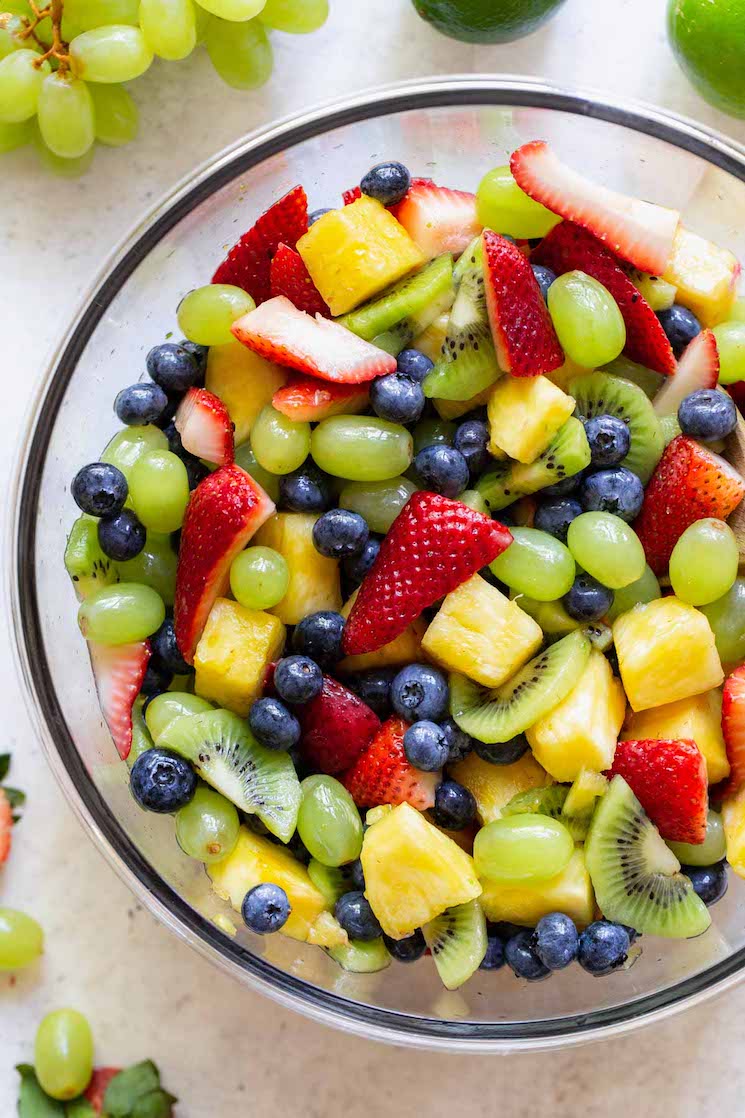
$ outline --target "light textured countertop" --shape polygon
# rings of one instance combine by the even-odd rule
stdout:
[[[42,964],[13,983],[0,977],[0,1116],[15,1114],[15,1063],[30,1058],[36,1023],[48,1009],[70,1003],[86,1013],[94,1025],[99,1062],[123,1064],[148,1055],[159,1060],[168,1086],[181,1096],[179,1118],[224,1118],[236,1114],[360,1117],[390,1114],[550,1115],[571,1118],[579,1113],[687,1118],[742,1112],[745,986],[724,999],[613,1044],[548,1055],[503,1058],[443,1057],[366,1043],[319,1027],[235,985],[183,945],[140,908],[81,831],[48,772],[18,692],[9,637],[0,649],[3,721],[14,758],[13,782],[27,789],[29,804],[13,857],[0,879],[0,901],[35,913],[46,929],[48,949]],[[19,426],[48,351],[64,328],[78,297],[103,258],[143,210],[192,167],[244,133],[291,111],[377,83],[447,72],[512,72],[597,88],[608,94],[646,99],[694,117],[745,142],[745,125],[713,111],[696,96],[674,63],[664,35],[664,0],[571,0],[548,27],[518,44],[477,48],[444,39],[418,20],[408,0],[333,1],[328,26],[310,38],[275,35],[276,69],[270,84],[257,94],[231,93],[214,75],[203,52],[182,64],[157,64],[133,89],[144,116],[141,139],[125,150],[98,152],[93,170],[81,181],[53,180],[40,172],[31,153],[16,153],[0,162],[0,345],[3,385],[0,452],[4,477],[11,471]]]

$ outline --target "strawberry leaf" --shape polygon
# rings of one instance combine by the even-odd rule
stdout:
[[[174,1097],[160,1088],[139,1099],[131,1113],[131,1118],[170,1118],[173,1104],[178,1100]]]
[[[165,1110],[158,1110],[156,1101],[152,1104],[157,1108],[150,1111],[146,1109],[137,1110],[138,1105],[150,1096],[163,1093],[160,1089],[160,1077],[158,1069],[152,1061],[146,1060],[123,1070],[112,1079],[107,1088],[104,1099],[104,1113],[110,1118],[160,1118],[161,1113],[167,1117],[170,1108]]]
[[[65,1109],[62,1103],[52,1099],[45,1093],[39,1084],[33,1066],[22,1064],[16,1068],[21,1078],[17,1108],[18,1118],[65,1118]]]
[[[8,752],[4,754],[0,754],[0,782],[2,782],[7,776],[10,769],[11,756]]]

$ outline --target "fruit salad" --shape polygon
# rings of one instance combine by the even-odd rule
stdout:
[[[732,253],[685,228],[676,210],[625,196],[567,166],[545,142],[532,142],[484,177],[475,193],[436,184],[396,162],[378,164],[337,204],[310,212],[302,185],[277,200],[235,244],[207,284],[188,292],[176,311],[183,342],[156,344],[146,357],[147,376],[119,392],[113,407],[123,427],[71,484],[79,510],[65,553],[105,720],[142,809],[175,816],[175,842],[203,865],[214,890],[258,936],[278,933],[317,946],[348,971],[368,973],[424,957],[449,989],[506,963],[519,978],[536,981],[575,962],[591,975],[607,975],[634,962],[642,935],[689,939],[705,932],[732,871],[745,877],[745,579],[737,574],[745,548],[743,428],[733,398],[745,385],[745,300],[737,300],[739,265]]]

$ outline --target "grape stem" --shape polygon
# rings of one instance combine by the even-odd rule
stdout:
[[[36,34],[36,29],[40,23],[49,17],[52,25],[52,44],[34,60],[34,66],[39,69],[45,61],[52,58],[58,62],[58,74],[64,74],[70,67],[70,62],[68,44],[63,38],[61,32],[61,26],[63,14],[64,0],[50,0],[46,7],[41,7],[33,0],[28,0],[33,19],[24,19],[26,26],[19,34],[19,38],[33,38],[37,45],[43,48],[43,44]]]

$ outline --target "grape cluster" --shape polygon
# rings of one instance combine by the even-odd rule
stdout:
[[[51,0],[43,7],[35,0],[0,0],[0,154],[33,142],[46,166],[60,174],[78,175],[88,167],[96,142],[115,147],[131,142],[138,130],[138,110],[125,84],[144,74],[156,56],[170,62],[185,59],[199,45],[204,46],[217,73],[229,86],[242,90],[256,89],[269,79],[274,64],[269,30],[303,34],[321,27],[328,15],[328,0]]]

